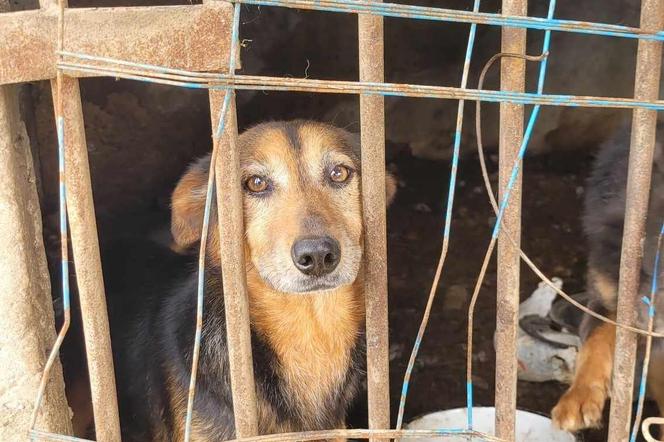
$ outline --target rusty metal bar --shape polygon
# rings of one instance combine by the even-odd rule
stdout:
[[[497,437],[512,441],[515,439],[516,394],[517,382],[517,349],[516,338],[518,321],[520,260],[519,252],[521,221],[521,174],[515,181],[510,194],[510,203],[505,210],[503,219],[504,227],[515,239],[515,243],[510,242],[503,231],[498,238],[497,268],[496,355],[495,394],[496,420],[495,425]],[[524,123],[524,110],[523,105],[511,103],[500,103],[499,174],[500,201],[502,200],[509,181],[513,165],[517,157],[523,139]],[[525,88],[525,59],[503,58],[501,62],[501,90],[523,92]],[[525,29],[509,28],[502,28],[502,52],[524,54],[526,49],[526,33]],[[527,16],[527,0],[502,0],[502,15]]]
[[[107,310],[98,239],[82,108],[78,79],[60,76],[58,88],[55,81],[51,82],[53,100],[56,111],[56,119],[63,118],[63,134],[65,149],[65,180],[68,194],[67,211],[71,232],[71,241],[76,269],[76,277],[82,317],[97,442],[117,442],[121,440],[114,370]],[[62,45],[64,25],[64,14],[61,14],[59,23],[62,27],[58,34],[58,46]],[[54,0],[41,0],[42,7],[54,10]],[[67,5],[66,0],[61,0],[63,8]]]
[[[250,324],[245,265],[243,207],[239,158],[237,147],[237,138],[238,134],[235,101],[234,95],[227,112],[224,132],[219,141],[216,174],[217,202],[219,221],[220,249],[223,280],[225,313],[236,436],[241,438],[258,435],[257,405],[254,379]],[[214,128],[218,122],[223,100],[224,93],[219,91],[210,91],[211,114]],[[234,94],[233,90],[226,93]]]
[[[243,202],[239,153],[237,143],[238,132],[235,99],[235,91],[230,89],[225,91],[210,90],[209,95],[214,146],[217,153],[215,172],[218,220],[226,325],[236,437],[249,437],[258,435],[258,416],[253,364],[250,323],[245,264]],[[231,94],[222,134],[217,132],[225,94]],[[230,45],[239,46],[237,31],[230,21],[222,27],[225,35],[233,35]],[[230,74],[234,73],[235,56],[234,51],[230,50]],[[206,3],[220,3],[215,0],[207,0]]]
[[[387,96],[421,97],[442,99],[483,101],[490,102],[509,102],[519,104],[535,104],[551,106],[560,106],[606,108],[643,108],[653,110],[664,110],[664,100],[636,100],[632,98],[622,98],[544,94],[520,92],[469,89],[454,87],[385,83],[327,80],[240,75],[230,76],[222,74],[202,73],[178,70],[156,65],[148,66],[116,59],[106,59],[92,55],[67,53],[67,57],[73,57],[83,60],[93,60],[95,63],[66,61],[57,64],[68,74],[75,76],[84,73],[196,89],[224,90],[229,87],[238,90],[254,90],[378,95]]]
[[[0,303],[3,307],[3,313],[0,317],[0,362],[3,374],[0,381],[4,404],[0,411],[0,420],[12,424],[0,427],[0,440],[13,440],[26,435],[32,423],[31,415],[36,404],[35,393],[40,388],[40,377],[49,351],[56,339],[50,284],[42,235],[42,222],[35,180],[35,172],[27,133],[19,115],[18,87],[10,85],[0,86],[0,194],[0,251]],[[38,415],[40,427],[71,435],[72,425],[68,410],[61,367],[57,359],[54,364],[50,381],[44,385],[45,393]]]
[[[362,173],[363,177],[362,184],[365,271],[364,288],[366,311],[367,371],[369,429],[390,429],[389,384],[389,338],[388,315],[386,223],[385,162],[385,120],[384,97],[379,95],[360,95],[361,151]],[[359,14],[358,19],[359,71],[360,81],[371,82],[384,82],[384,38],[382,17]]]
[[[66,11],[67,49],[153,64],[167,64],[185,69],[204,71],[220,70],[228,48],[221,24],[229,20],[232,5],[224,2],[215,2],[205,5],[162,6],[119,8],[75,8]],[[54,10],[37,10],[0,14],[0,84],[7,84],[50,79],[56,77],[56,36],[57,16]]]
[[[639,284],[642,255],[642,243],[645,233],[645,226],[649,200],[652,166],[656,137],[657,112],[643,109],[636,109],[633,113],[628,175],[627,182],[625,215],[619,276],[618,295],[617,322],[632,325],[636,322]],[[637,340],[636,334],[618,328],[616,335],[608,442],[623,442],[629,440]],[[636,66],[634,97],[640,99],[656,99],[659,93],[661,70],[662,42],[639,41]],[[664,27],[664,0],[642,0],[640,28],[647,31],[661,31]]]
[[[219,120],[213,133],[213,147],[210,157],[210,166],[208,171],[207,186],[199,250],[198,265],[196,324],[192,357],[190,378],[184,432],[184,442],[189,442],[191,438],[198,369],[202,336],[204,305],[204,295],[206,282],[205,271],[207,252],[207,244],[212,207],[212,203],[215,193],[215,168],[218,149],[218,140],[224,128],[225,118],[231,98],[231,94],[226,94],[219,115]],[[240,4],[235,4],[232,27],[228,73],[232,74],[235,70],[236,53],[239,45],[233,44],[238,40],[240,11]]]
[[[448,22],[483,24],[510,27],[601,35],[613,37],[655,40],[664,40],[664,32],[651,33],[635,28],[612,24],[586,22],[573,20],[548,19],[544,18],[512,15],[491,13],[477,13],[464,10],[460,10],[393,3],[382,3],[369,0],[227,0],[246,4],[283,7],[288,8],[346,13],[369,14],[381,16],[417,20],[426,20]]]
[[[343,429],[274,434],[233,440],[227,442],[296,442],[311,441],[332,440],[336,441],[349,439],[350,440],[377,438],[381,439],[408,440],[423,438],[439,440],[443,441],[450,438],[457,440],[461,438],[472,440],[488,442],[508,442],[494,436],[477,431],[473,431],[462,429],[444,429],[424,430],[401,430]]]
[[[120,442],[120,433],[115,381],[103,277],[102,273],[95,215],[79,85],[76,79],[64,77],[62,87],[66,168],[66,183],[68,191],[67,209],[71,231],[71,240],[76,270],[76,278],[81,308],[97,438],[98,442]],[[58,99],[54,95],[54,102]]]

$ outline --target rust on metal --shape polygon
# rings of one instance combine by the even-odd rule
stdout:
[[[507,442],[507,441],[488,434],[477,431],[458,429],[412,430],[403,430],[359,429],[338,429],[334,430],[307,431],[303,432],[274,434],[245,438],[236,439],[226,442],[296,442],[330,440],[337,441],[349,439],[350,440],[377,438],[383,440],[411,440],[425,438],[428,440],[434,439],[443,441],[449,438],[473,440],[488,442]]]
[[[503,221],[504,228],[498,239],[497,264],[496,358],[495,388],[496,426],[496,436],[507,440],[515,440],[516,395],[517,381],[517,348],[516,339],[518,320],[520,261],[519,253],[521,221],[521,173],[511,191],[510,202],[505,211]],[[500,199],[502,199],[523,138],[524,122],[524,106],[505,102],[500,104],[499,179]],[[521,92],[525,91],[525,59],[503,58],[501,62],[501,90]],[[502,52],[524,54],[526,49],[526,30],[506,27],[502,29]],[[502,14],[523,16],[527,15],[527,0],[502,0]],[[515,243],[510,242],[505,234],[504,229],[515,239]]]
[[[224,33],[225,26],[230,26],[233,5],[225,2],[212,2],[204,5],[114,8],[75,8],[66,10],[65,29],[67,50],[75,51],[145,63],[156,64],[200,71],[213,71],[221,69],[225,55],[228,51],[228,41]],[[0,84],[7,84],[50,79],[56,77],[56,40],[57,14],[54,8],[0,14]]]
[[[217,212],[219,219],[220,251],[221,258],[225,313],[236,437],[246,437],[258,435],[256,396],[254,378],[245,263],[244,240],[243,201],[242,195],[239,156],[236,142],[238,133],[236,115],[235,98],[232,97],[227,113],[224,131],[218,141],[216,168]],[[210,100],[213,131],[218,123],[224,92],[210,90]]]
[[[617,322],[632,325],[636,322],[640,273],[643,250],[642,242],[644,238],[656,134],[657,112],[643,109],[635,109],[633,115],[626,195],[626,205],[619,276],[618,295]],[[629,440],[637,340],[637,335],[619,328],[616,335],[608,442],[625,442]],[[634,97],[642,99],[657,99],[660,85],[662,49],[662,42],[639,41],[636,68]],[[641,12],[641,28],[646,31],[661,31],[664,27],[664,0],[643,0]]]
[[[389,345],[387,277],[386,214],[385,174],[385,120],[384,97],[377,95],[360,95],[362,186],[365,272],[364,287],[366,310],[367,372],[369,427],[373,429],[390,429],[389,390]],[[360,82],[384,82],[384,34],[382,17],[360,14],[358,18],[359,40],[359,64]]]
[[[244,240],[243,196],[241,186],[241,176],[239,154],[237,146],[238,131],[234,89],[223,91],[210,90],[209,95],[212,131],[214,147],[217,153],[215,172],[220,255],[221,260],[228,352],[236,437],[249,437],[258,435],[258,416],[253,366],[249,309],[246,278]],[[228,19],[223,23],[216,24],[225,36],[223,54],[219,55],[219,61],[224,71],[232,75],[240,60],[239,51],[229,65],[233,72],[228,72],[229,66],[228,60],[232,53],[230,45],[238,43],[228,38],[233,34],[232,7]],[[224,99],[226,93],[232,94],[227,111],[223,131],[218,137],[216,133]],[[206,5],[224,4],[224,2],[213,0],[205,0]]]
[[[634,38],[664,41],[664,34],[660,32],[649,32],[634,28],[615,24],[597,23],[573,20],[549,19],[519,15],[512,15],[443,8],[412,5],[386,2],[382,3],[371,0],[325,0],[321,1],[301,0],[226,0],[230,1],[261,6],[277,6],[287,8],[362,14],[362,13],[393,18],[399,18],[415,20],[425,20],[471,24],[471,23],[527,29],[546,30],[599,35],[622,38]]]
[[[63,104],[66,173],[65,177],[68,192],[67,211],[69,218],[73,256],[76,267],[76,279],[80,302],[92,396],[97,442],[120,442],[120,432],[115,380],[105,293],[101,264],[86,142],[79,85],[77,79],[64,76],[62,86]]]
[[[534,93],[411,84],[365,82],[243,75],[230,75],[180,70],[164,66],[146,65],[139,66],[135,63],[114,59],[102,58],[87,54],[65,52],[64,61],[58,62],[58,66],[66,73],[75,76],[89,74],[119,78],[158,84],[163,84],[187,88],[222,90],[229,88],[241,90],[279,91],[392,96],[496,102],[507,102],[521,104],[534,104],[550,106],[589,107],[598,108],[642,108],[659,111],[664,110],[664,100],[637,100],[633,98],[624,98]]]
[[[83,327],[94,417],[96,437],[97,442],[119,442],[121,438],[116,387],[109,326],[92,190],[79,83],[77,79],[58,74],[58,81],[52,80],[51,85],[56,119],[61,116],[64,125],[65,165],[65,181],[68,195],[67,212],[70,228],[70,234]],[[60,12],[58,22],[59,26],[57,45],[61,47],[66,32],[63,8],[67,6],[67,0],[59,0]],[[53,0],[41,0],[45,12],[55,10]]]

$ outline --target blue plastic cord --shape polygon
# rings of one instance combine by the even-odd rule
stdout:
[[[229,0],[253,5],[272,6],[299,9],[311,9],[325,11],[345,13],[362,13],[390,17],[421,20],[464,23],[475,23],[507,27],[568,32],[645,40],[664,41],[664,32],[646,33],[638,29],[619,25],[523,16],[504,16],[494,13],[472,13],[451,9],[398,4],[394,3],[376,3],[359,0],[327,0],[320,2],[289,0]]]
[[[474,407],[473,400],[473,384],[470,380],[467,384],[467,390],[466,394],[467,398],[467,429],[472,431],[473,425],[473,411]]]
[[[238,43],[240,10],[240,4],[236,3],[234,7],[234,13],[231,40],[231,45],[229,67],[229,75],[234,73],[236,54],[236,44]],[[197,318],[203,316],[204,294],[205,268],[204,263],[205,257],[204,255],[199,258],[199,263],[197,285]],[[195,396],[195,383],[197,367],[193,365],[190,382],[193,383],[194,395],[188,398],[187,413],[185,423],[185,431],[184,438],[185,442],[189,441],[191,436],[191,426],[193,415],[193,407]],[[210,181],[207,186],[202,231],[201,235],[207,236],[209,231],[209,222],[211,214],[211,207],[214,190],[214,181]],[[220,112],[218,125],[214,133],[215,139],[219,138],[223,132],[225,127],[226,117],[231,98],[233,94],[232,90],[226,89],[223,103]],[[194,353],[198,354],[200,350],[202,331],[202,327],[196,327],[194,343]],[[208,174],[214,174],[215,165],[211,160]]]
[[[450,175],[448,189],[447,204],[444,219],[444,228],[443,235],[444,241],[449,240],[454,199],[459,161],[463,122],[463,115],[465,102],[459,99],[452,158]],[[409,386],[409,382],[414,366],[414,359],[418,353],[421,345],[422,335],[420,330],[414,344],[406,371],[402,388],[397,419],[397,428],[401,428]],[[473,23],[470,27],[469,35],[467,44],[460,88],[464,90],[467,86],[470,66],[476,35],[477,24]],[[474,0],[473,12],[478,13],[480,6],[480,0]]]
[[[68,234],[67,220],[66,201],[65,166],[64,124],[64,117],[58,116],[56,120],[56,124],[58,147],[59,188],[60,235],[62,243],[61,246],[64,251],[67,248]],[[67,254],[63,252],[61,259],[62,294],[63,298],[63,309],[66,311],[70,309],[69,263]]]
[[[465,102],[460,100],[458,105],[457,122],[454,145],[454,153],[449,190],[447,210],[445,222],[444,237],[449,237],[452,213],[452,208],[456,183],[457,168],[461,142],[463,123],[463,117]],[[466,87],[468,72],[475,40],[477,24],[472,24],[471,27],[464,65],[464,76],[462,80],[462,88]],[[473,387],[472,380],[467,382],[467,429],[472,431],[473,423]],[[479,12],[480,2],[476,0],[473,8],[473,12]]]
[[[299,79],[289,84],[261,84],[260,81],[283,79],[279,77],[266,77],[240,76],[221,74],[208,74],[203,77],[196,76],[200,83],[146,76],[141,73],[130,73],[122,72],[112,67],[99,66],[71,65],[65,62],[58,62],[57,67],[63,70],[121,78],[149,83],[170,85],[180,87],[197,89],[226,90],[230,88],[236,90],[284,91],[300,92],[313,90],[324,85],[329,87],[320,93],[357,94],[402,97],[416,97],[425,98],[481,101],[498,103],[507,102],[518,104],[537,104],[551,106],[586,107],[605,107],[631,109],[640,108],[659,111],[664,111],[664,100],[643,101],[630,98],[590,97],[554,94],[540,94],[505,91],[481,90],[434,86],[393,84],[376,82],[354,82]],[[68,52],[67,56],[102,62],[136,67],[157,73],[166,73],[176,71],[185,77],[194,73],[186,71],[169,69],[161,66],[135,63],[122,60]],[[249,84],[243,82],[245,78],[251,78],[255,81]]]

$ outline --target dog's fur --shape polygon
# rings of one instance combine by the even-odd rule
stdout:
[[[619,270],[625,208],[625,199],[630,139],[630,129],[626,124],[611,140],[602,146],[594,164],[594,169],[588,183],[585,202],[584,227],[589,243],[587,285],[592,297],[590,308],[615,319]],[[570,388],[562,397],[552,412],[554,422],[558,427],[571,431],[601,426],[604,404],[610,393],[615,343],[615,327],[585,315],[580,332],[584,343],[579,353],[575,378]],[[664,215],[664,129],[660,123],[658,127],[649,204],[641,279],[640,296],[649,295],[653,272],[657,240]],[[664,343],[655,338],[648,380],[650,394],[658,404],[660,413],[664,413]],[[656,306],[655,331],[664,332],[664,278],[660,268]],[[642,328],[647,328],[647,307],[640,304],[638,325]]]
[[[347,132],[321,123],[298,121],[266,123],[249,129],[238,138],[243,183],[257,174],[270,182],[270,190],[258,195],[245,189],[244,200],[245,230],[245,253],[260,434],[344,427],[346,410],[357,389],[363,361],[364,300],[362,290],[363,237],[360,186],[361,166],[358,139]],[[177,441],[183,439],[195,322],[197,275],[194,269],[175,289],[151,289],[144,293],[134,293],[113,314],[113,338],[124,441]],[[207,244],[204,321],[191,440],[223,440],[235,436],[227,351],[218,230],[214,209]],[[192,164],[173,191],[171,228],[177,251],[196,250],[201,233],[209,163],[208,156]],[[327,235],[338,240],[342,255],[335,270],[324,276],[307,276],[294,266],[291,250],[295,239],[312,235]],[[332,167],[342,164],[352,171],[349,180],[341,185],[327,180]],[[386,178],[387,202],[391,201],[396,185],[389,173]]]

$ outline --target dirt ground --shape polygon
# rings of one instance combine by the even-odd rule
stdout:
[[[467,307],[489,239],[494,219],[483,185],[477,156],[464,158],[460,166],[458,187],[449,253],[427,331],[411,382],[405,417],[407,421],[425,413],[465,405],[465,387]],[[404,153],[393,160],[403,187],[389,213],[389,263],[392,414],[397,408],[402,379],[431,283],[442,240],[443,217],[449,172],[449,164],[417,160]],[[579,217],[583,195],[583,184],[591,159],[567,154],[542,156],[526,160],[523,200],[523,248],[548,275],[563,278],[565,289],[572,293],[584,290],[585,247]],[[476,309],[474,352],[475,402],[479,405],[492,405],[494,401],[494,378],[495,356],[494,347],[496,275],[494,259],[487,274]],[[540,384],[520,382],[518,388],[518,406],[523,409],[548,414],[565,387],[555,382]],[[528,296],[537,285],[538,279],[526,266],[522,266],[521,295]],[[490,154],[489,170],[497,171],[496,154]],[[595,432],[589,440],[603,440],[601,432]]]
[[[465,390],[467,307],[489,241],[494,219],[483,185],[478,159],[475,155],[463,159],[460,166],[449,253],[429,323],[411,381],[405,416],[406,422],[428,412],[465,406]],[[415,159],[402,152],[392,162],[401,182],[397,199],[388,212],[389,291],[391,359],[391,403],[393,420],[396,414],[403,376],[425,304],[440,251],[449,168],[449,164]],[[580,220],[585,180],[592,162],[592,152],[543,155],[526,159],[524,166],[522,225],[522,248],[547,275],[561,277],[567,292],[572,294],[585,290],[586,246]],[[494,402],[495,352],[493,345],[496,305],[495,257],[484,280],[475,316],[474,367],[475,401],[476,405],[491,406]],[[517,393],[518,408],[547,415],[567,386],[555,382],[541,383],[519,382]],[[540,281],[526,265],[521,265],[521,297],[528,297]],[[583,432],[582,439],[589,442],[606,441],[606,429]],[[488,154],[494,187],[497,179],[497,154]],[[604,422],[609,422],[607,404]]]

